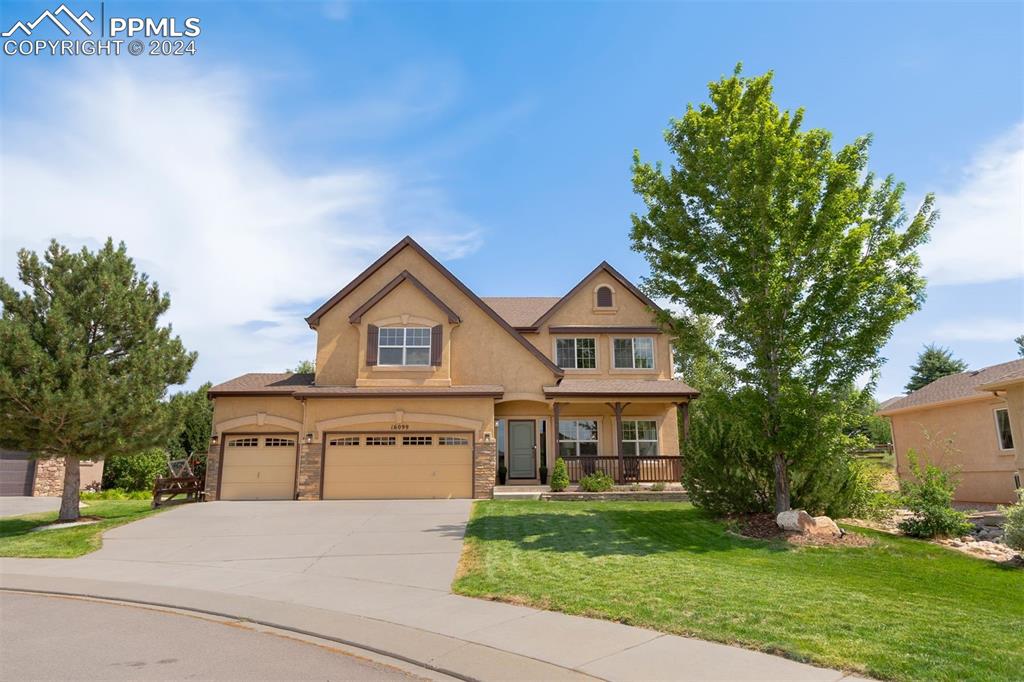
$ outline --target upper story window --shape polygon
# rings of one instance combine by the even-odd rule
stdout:
[[[596,369],[596,338],[561,338],[556,340],[556,359],[559,367],[565,369]]]
[[[381,327],[379,331],[377,364],[381,365],[414,366],[425,366],[430,365],[431,357],[431,329],[424,327]]]
[[[596,291],[596,307],[603,308],[609,308],[613,307],[613,293],[610,287],[606,286],[599,286]]]
[[[650,337],[633,337],[631,338],[615,338],[613,343],[614,369],[654,369],[654,340]]]
[[[999,445],[1002,450],[1014,450],[1014,444],[1009,417],[1008,409],[1003,408],[995,410],[996,428]]]

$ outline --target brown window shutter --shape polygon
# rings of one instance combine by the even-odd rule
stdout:
[[[378,344],[379,331],[377,326],[368,323],[367,328],[367,345],[366,366],[377,366]]]
[[[443,329],[442,325],[437,325],[431,328],[431,366],[440,366],[442,363],[442,337]]]
[[[612,307],[613,304],[611,288],[604,286],[598,288],[597,293],[597,307]]]

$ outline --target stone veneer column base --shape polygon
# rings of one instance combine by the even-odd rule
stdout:
[[[321,496],[321,487],[323,442],[304,444],[300,448],[298,476],[298,500],[319,500]]]
[[[496,451],[496,441],[476,441],[474,450],[473,497],[477,499],[489,499],[493,497],[493,490],[495,486],[497,462]]]
[[[205,478],[205,501],[213,501],[218,499],[217,494],[218,481],[220,457],[220,446],[211,446],[207,454]]]

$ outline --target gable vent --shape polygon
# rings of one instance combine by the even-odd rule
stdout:
[[[613,303],[613,297],[611,289],[606,286],[602,286],[597,289],[597,307],[612,307]]]

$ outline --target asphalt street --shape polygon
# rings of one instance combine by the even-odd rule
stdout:
[[[0,592],[0,680],[179,680],[186,679],[241,680],[422,680],[410,673],[342,650],[244,623],[137,606],[80,599]]]

